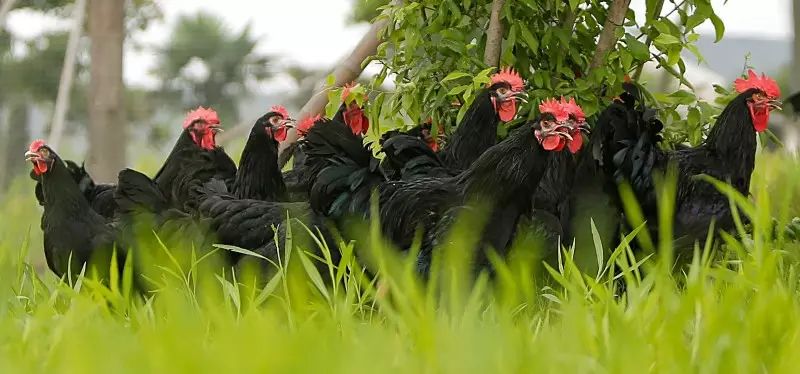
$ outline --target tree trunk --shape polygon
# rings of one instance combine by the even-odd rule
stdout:
[[[74,77],[77,52],[84,23],[84,17],[86,5],[86,0],[77,0],[75,3],[73,18],[74,23],[70,32],[61,74],[57,94],[48,142],[54,149],[58,149],[62,136],[70,101],[70,94],[72,89]]]
[[[592,61],[590,65],[590,73],[605,63],[607,53],[615,46],[617,39],[615,34],[618,27],[622,27],[626,13],[630,4],[630,0],[613,0],[609,7],[607,17],[599,37],[598,43],[594,53]]]
[[[790,71],[795,73],[790,74],[791,78],[790,87],[793,93],[800,91],[800,74],[798,74],[800,67],[800,0],[793,0],[793,25],[794,29],[793,52],[792,68]],[[795,108],[796,111],[798,108]]]
[[[387,19],[383,19],[374,23],[354,48],[350,55],[337,66],[332,73],[335,77],[335,81],[334,85],[338,87],[355,80],[363,72],[362,63],[366,58],[376,53],[379,43],[378,34],[387,24]],[[318,85],[314,95],[310,99],[302,108],[297,116],[298,120],[311,115],[322,114],[327,103],[327,92],[325,89],[325,80],[323,79]],[[287,137],[286,141],[281,143],[279,152],[281,159],[286,160],[290,158],[282,154],[286,151],[287,147],[297,141],[298,137],[294,130],[290,130]]]
[[[97,181],[104,182],[114,182],[119,171],[125,166],[126,154],[123,71],[124,13],[124,0],[89,0],[88,30],[91,41],[90,89],[89,94],[89,152],[87,160],[87,169]]]
[[[0,107],[0,200],[5,193],[9,178],[9,174],[2,166],[6,164],[12,149],[8,140],[8,129],[10,126],[6,108],[9,106]]]
[[[503,26],[501,20],[501,12],[506,0],[493,0],[489,24],[487,28],[487,36],[486,45],[484,53],[484,63],[488,66],[499,66],[500,59],[502,51],[503,31]]]
[[[6,22],[8,14],[13,8],[16,4],[18,0],[5,0],[0,3],[0,30],[5,30]]]
[[[5,191],[13,180],[24,172],[26,164],[22,159],[22,155],[26,149],[28,142],[30,142],[28,131],[29,108],[27,103],[15,103],[7,106],[8,110],[7,120],[3,127],[2,135],[3,139],[2,155],[0,155],[0,168],[2,168],[2,175],[0,175],[0,191]]]

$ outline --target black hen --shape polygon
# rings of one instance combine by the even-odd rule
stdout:
[[[383,234],[399,248],[409,249],[418,228],[423,230],[423,245],[420,260],[420,270],[426,273],[431,252],[445,231],[458,207],[478,199],[490,208],[490,223],[483,231],[481,243],[503,251],[513,235],[514,227],[520,215],[530,212],[531,197],[545,169],[547,152],[541,147],[534,132],[541,129],[538,122],[532,126],[528,124],[512,132],[508,139],[493,147],[483,155],[467,170],[458,176],[449,178],[418,178],[410,180],[388,181],[370,150],[362,146],[360,140],[337,127],[330,126],[331,134],[327,135],[328,142],[345,151],[338,154],[336,160],[322,171],[313,186],[311,204],[315,211],[333,219],[341,229],[350,217],[369,217],[371,191],[377,189],[379,200],[379,210]]]
[[[78,185],[79,189],[87,200],[93,210],[105,218],[110,219],[114,217],[117,210],[117,206],[114,197],[114,192],[117,186],[113,184],[96,184],[86,170],[83,164],[79,166],[78,164],[70,160],[64,160],[65,165],[73,179]],[[41,185],[37,176],[32,171],[31,178],[37,181],[35,188],[35,195],[40,205],[43,205],[44,198]]]
[[[283,177],[278,165],[278,143],[286,138],[287,124],[291,121],[285,108],[281,106],[276,106],[269,112],[257,119],[251,130],[241,155],[239,165],[231,191],[232,195],[240,199],[251,199],[269,201],[286,200],[287,192]]]
[[[41,140],[33,141],[25,155],[27,161],[33,162],[33,172],[41,183],[41,201],[44,208],[41,225],[44,235],[44,249],[48,266],[59,278],[68,275],[74,280],[84,265],[88,265],[86,275],[96,272],[102,280],[108,278],[113,250],[117,247],[121,252],[118,256],[118,266],[122,266],[125,257],[124,246],[117,243],[118,230],[104,218],[92,209],[79,188],[72,175],[58,155]]]

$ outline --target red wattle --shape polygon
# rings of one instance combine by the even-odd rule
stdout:
[[[542,146],[545,150],[552,151],[559,151],[564,148],[564,143],[563,138],[557,135],[549,135],[544,138],[542,142]]]
[[[496,104],[496,109],[500,118],[500,120],[504,122],[508,122],[513,120],[516,114],[517,109],[516,106],[516,101],[512,99]]]
[[[572,136],[572,140],[569,142],[568,147],[569,151],[574,154],[578,152],[582,147],[583,139],[583,135],[582,135],[580,130],[577,130],[570,134]]]
[[[282,142],[286,139],[287,135],[287,129],[285,126],[281,126],[276,131],[275,129],[274,134],[272,134],[274,140],[278,142]]]
[[[202,149],[209,150],[213,150],[215,146],[215,134],[214,132],[209,130],[203,134],[200,145]]]
[[[48,171],[48,164],[44,161],[34,161],[33,164],[33,168],[34,172],[37,176],[41,176],[42,175],[46,172]]]
[[[751,119],[753,123],[754,128],[756,132],[762,132],[766,130],[768,126],[769,117],[770,113],[769,109],[765,106],[757,106],[752,103],[748,103],[749,110],[751,115]]]
[[[369,125],[368,118],[364,115],[362,110],[358,107],[353,107],[355,108],[347,110],[344,114],[344,120],[346,124],[350,127],[354,134],[364,134],[368,131]]]

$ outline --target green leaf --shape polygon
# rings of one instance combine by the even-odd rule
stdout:
[[[666,46],[676,44],[680,44],[680,40],[676,37],[668,34],[660,34],[655,38],[654,43],[658,45],[662,45]]]
[[[472,86],[470,85],[461,85],[453,88],[446,94],[449,96],[454,96],[460,94]]]
[[[447,75],[441,82],[445,82],[469,76],[469,74],[464,72],[454,71]]]
[[[723,38],[725,30],[725,27],[723,22],[716,14],[712,13],[709,17],[714,27],[715,31],[715,43],[718,42]]]
[[[213,244],[214,247],[226,250],[233,252],[247,255],[267,260],[267,258],[259,254],[249,250],[235,246],[219,244]]]
[[[521,29],[521,35],[523,40],[531,51],[536,51],[539,47],[539,43],[536,39],[531,32],[528,27],[524,26]]]
[[[638,60],[647,60],[650,56],[648,47],[644,43],[637,40],[629,34],[626,37],[626,42],[629,51],[634,58]]]
[[[678,90],[667,96],[676,104],[679,105],[689,105],[695,102],[696,100],[694,93],[686,90]]]

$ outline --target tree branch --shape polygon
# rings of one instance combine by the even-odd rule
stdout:
[[[607,54],[615,45],[617,41],[616,34],[617,27],[622,27],[626,13],[630,4],[630,0],[613,0],[608,10],[608,14],[599,38],[590,67],[590,73],[605,63]]]
[[[347,83],[354,81],[363,71],[362,64],[366,58],[375,54],[378,46],[381,42],[378,37],[378,33],[385,28],[389,21],[389,18],[382,18],[374,23],[354,48],[348,57],[341,62],[333,71],[334,81],[334,86],[339,87]],[[326,82],[324,78],[317,86],[316,92],[302,108],[296,117],[300,119],[310,116],[323,113],[328,101],[327,97]],[[291,155],[284,155],[290,145],[294,143],[299,139],[296,130],[292,129],[288,132],[286,140],[280,144],[279,151],[279,159],[287,162]],[[290,154],[294,148],[296,147],[291,147]],[[399,0],[395,0],[395,3],[399,3]]]
[[[86,9],[86,0],[76,0],[73,12],[73,24],[70,31],[58,89],[48,142],[53,147],[57,150],[61,140],[70,100],[71,89],[73,84],[77,54],[84,23],[84,17]]]
[[[503,30],[503,26],[501,20],[501,13],[506,0],[493,0],[492,5],[490,19],[486,32],[487,36],[483,62],[488,66],[499,66],[500,58],[502,50]]]

